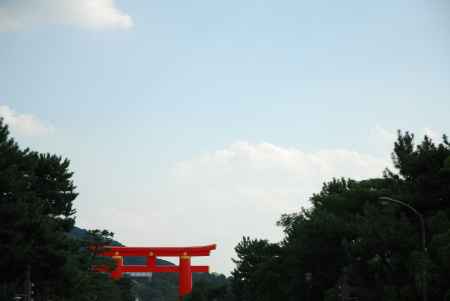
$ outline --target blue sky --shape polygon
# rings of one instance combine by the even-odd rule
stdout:
[[[37,150],[61,154],[70,158],[80,194],[76,202],[79,225],[90,228],[107,228],[115,232],[118,239],[128,244],[196,244],[217,243],[220,247],[210,261],[215,271],[228,273],[232,267],[233,247],[244,234],[278,240],[281,234],[274,224],[280,215],[307,206],[307,197],[320,188],[321,182],[335,176],[367,177],[379,175],[384,167],[389,165],[389,153],[397,129],[411,130],[420,135],[427,133],[436,138],[449,131],[450,95],[450,5],[447,0],[364,1],[119,1],[105,0],[83,1],[67,0],[0,1],[0,110],[18,141]]]

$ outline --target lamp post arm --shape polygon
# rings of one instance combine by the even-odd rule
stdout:
[[[388,197],[383,196],[378,199],[382,200],[389,201],[403,206],[408,208],[409,209],[419,218],[421,227],[422,244],[422,248],[425,253],[427,253],[426,240],[425,222],[422,214],[413,207],[410,205],[402,201]]]
[[[403,206],[409,209],[413,212],[419,217],[421,227],[422,241],[422,248],[425,255],[426,256],[427,256],[426,237],[425,223],[423,215],[410,205],[402,201],[388,197],[383,196],[378,199],[382,200],[389,201]],[[423,301],[427,301],[428,300],[427,291],[427,272],[426,261],[423,265],[422,272],[422,299]]]

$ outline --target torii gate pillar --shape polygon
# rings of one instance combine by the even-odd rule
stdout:
[[[179,266],[179,296],[182,301],[182,297],[188,294],[192,291],[192,277],[191,264],[191,260],[190,256],[186,255],[182,255],[181,257],[180,255]]]

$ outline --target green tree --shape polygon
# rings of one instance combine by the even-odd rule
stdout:
[[[353,298],[360,300],[418,300],[422,298],[422,286],[428,284],[428,300],[442,300],[449,297],[448,280],[450,276],[450,175],[450,145],[445,135],[441,143],[436,144],[426,136],[420,144],[415,145],[413,133],[399,133],[392,155],[395,171],[385,170],[383,178],[358,181],[347,179],[335,179],[324,184],[322,190],[311,197],[312,208],[292,214],[283,215],[278,224],[284,229],[285,237],[279,246],[275,257],[267,256],[267,247],[270,243],[266,241],[244,239],[237,247],[238,260],[233,276],[233,290],[239,300],[264,300],[259,296],[265,295],[268,300],[349,300]],[[384,204],[379,200],[383,195],[404,201],[419,211],[425,218],[428,253],[422,250],[420,224],[416,215],[406,208],[392,203]],[[264,283],[264,276],[270,272],[282,279],[277,281],[275,277]],[[278,296],[268,294],[269,288],[274,288]],[[422,278],[426,270],[426,279]]]
[[[10,300],[18,293],[24,293],[23,286],[27,270],[31,271],[31,280],[34,285],[34,300],[130,300],[130,284],[125,280],[116,283],[106,276],[92,272],[92,266],[97,259],[90,248],[93,242],[79,241],[68,235],[74,224],[75,211],[73,207],[73,202],[77,195],[72,179],[73,174],[69,169],[69,161],[58,156],[49,154],[43,154],[26,149],[22,150],[9,135],[8,128],[0,117],[0,254],[0,300]],[[112,234],[106,231],[95,231],[91,233],[92,239],[99,239],[102,244],[108,241]]]
[[[191,295],[187,296],[186,301],[199,301],[203,300],[224,301],[230,301],[234,300],[230,290],[230,282],[228,278],[221,274],[211,273],[193,273],[193,289]]]
[[[16,284],[22,280],[25,270],[30,266],[36,292],[43,298],[52,294],[52,284],[60,281],[60,276],[66,260],[66,253],[71,247],[70,239],[65,234],[73,225],[75,212],[72,208],[72,201],[76,198],[75,188],[71,180],[72,174],[68,169],[69,161],[55,155],[34,153],[28,149],[21,150],[13,139],[9,137],[8,129],[0,118],[0,218],[2,225],[0,232],[1,243],[0,252],[7,255],[0,260],[0,270],[4,271],[1,275],[1,282]]]
[[[282,299],[281,277],[278,271],[278,260],[280,256],[280,250],[279,245],[270,243],[266,240],[254,239],[248,237],[244,237],[235,248],[237,259],[232,259],[237,266],[232,272],[232,283],[233,293],[236,299],[244,301],[261,300],[271,300],[275,297],[281,300]]]

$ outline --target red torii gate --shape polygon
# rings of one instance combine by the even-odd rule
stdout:
[[[130,272],[175,272],[179,273],[179,295],[181,299],[192,291],[192,272],[209,272],[209,266],[191,266],[191,257],[202,256],[209,256],[211,251],[216,249],[216,245],[186,247],[125,247],[105,246],[98,255],[110,257],[116,262],[116,268],[111,271],[104,267],[95,267],[95,270],[101,272],[109,272],[113,279],[118,279],[122,277],[123,273]],[[165,266],[156,265],[156,257],[179,257],[179,266],[173,266],[169,265]],[[146,257],[146,265],[124,265],[123,258],[129,256]]]

